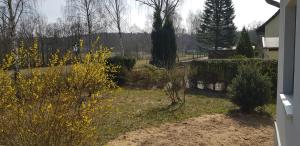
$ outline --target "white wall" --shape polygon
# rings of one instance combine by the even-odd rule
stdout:
[[[277,109],[277,116],[276,121],[278,130],[277,133],[279,137],[278,141],[278,145],[285,146],[300,146],[300,82],[300,11],[293,13],[293,5],[300,8],[300,0],[281,0],[280,25],[280,32],[279,30],[280,38],[279,70],[278,79],[278,86]],[[285,94],[291,97],[282,101],[280,94]],[[291,23],[295,17],[296,17],[296,23]],[[289,102],[293,105],[288,106]],[[293,42],[293,36],[296,39]],[[290,109],[292,110],[292,115],[289,110]],[[297,12],[297,18],[295,15]]]

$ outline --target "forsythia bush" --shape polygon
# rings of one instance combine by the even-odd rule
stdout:
[[[51,145],[55,146],[66,145],[94,145],[98,139],[95,125],[98,117],[97,113],[110,105],[102,105],[101,102],[106,97],[102,96],[109,92],[116,86],[107,72],[114,72],[117,67],[108,64],[107,60],[110,56],[110,51],[106,48],[101,47],[96,51],[88,53],[82,57],[78,58],[70,52],[62,56],[58,53],[53,55],[48,68],[35,68],[41,64],[36,42],[33,48],[29,49],[30,53],[19,47],[19,56],[15,58],[15,54],[8,55],[5,64],[1,65],[0,72],[0,145]],[[13,72],[9,70],[17,62],[23,65],[27,65],[27,69],[20,71],[16,76],[16,80],[13,76]],[[66,66],[67,62],[72,62],[72,65]],[[14,59],[19,57],[19,60]]]

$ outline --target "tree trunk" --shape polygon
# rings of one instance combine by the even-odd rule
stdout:
[[[122,57],[126,56],[125,55],[125,51],[123,43],[122,33],[120,23],[118,25],[119,37],[120,47],[122,51]]]
[[[16,34],[14,22],[14,19],[11,19],[9,23],[9,34],[11,46],[10,44],[10,50],[12,50],[14,57],[15,61],[14,66],[14,77],[15,81],[17,80],[17,76],[19,72],[19,56],[18,52],[19,53],[16,40]]]
[[[89,18],[88,20],[88,50],[91,50],[91,38],[92,32],[92,28],[91,23]]]

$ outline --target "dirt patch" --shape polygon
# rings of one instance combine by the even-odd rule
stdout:
[[[266,117],[247,115],[249,116],[241,115],[230,116],[220,115],[210,115],[194,118],[178,123],[169,124],[165,124],[157,128],[152,128],[144,129],[128,133],[107,144],[109,146],[164,146],[168,145],[177,146],[223,146],[270,146],[274,145],[274,130],[273,123],[271,119]]]

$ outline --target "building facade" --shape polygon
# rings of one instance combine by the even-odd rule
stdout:
[[[263,56],[261,56],[265,59],[278,59],[279,39],[279,32],[280,14],[280,10],[279,10],[269,19],[261,26],[257,29],[257,32],[261,38],[261,43],[263,50]]]
[[[279,146],[300,146],[300,40],[300,11],[296,8],[300,8],[300,0],[280,0],[280,13],[279,46],[280,46],[279,53],[278,83],[277,109],[277,113],[275,125],[276,129],[276,144]]]

